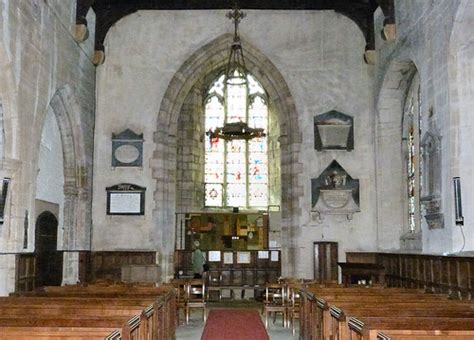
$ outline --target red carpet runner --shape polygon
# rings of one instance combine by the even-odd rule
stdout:
[[[211,310],[208,317],[201,339],[202,340],[270,340],[259,314],[256,310]]]

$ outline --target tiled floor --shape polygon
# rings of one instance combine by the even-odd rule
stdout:
[[[177,340],[200,340],[204,326],[202,319],[202,312],[199,310],[193,310],[191,316],[189,324],[187,325],[183,323],[177,328],[176,337]],[[283,328],[282,323],[281,316],[278,316],[275,323],[271,321],[269,323],[268,333],[271,340],[285,340],[298,339],[299,333],[297,328],[295,336],[292,336],[291,328]],[[229,301],[224,303],[208,303],[208,310],[214,309],[231,308],[240,308],[255,309],[261,312],[261,306],[260,302],[248,301],[243,302],[239,301]],[[264,322],[262,314],[262,322]],[[225,334],[225,330],[223,330],[223,334]],[[226,340],[224,336],[222,340]]]

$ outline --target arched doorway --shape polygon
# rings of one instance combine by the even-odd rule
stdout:
[[[36,275],[35,286],[56,286],[61,284],[62,278],[62,253],[57,250],[57,238],[58,220],[51,212],[47,211],[39,215],[36,223],[35,242],[35,259]]]

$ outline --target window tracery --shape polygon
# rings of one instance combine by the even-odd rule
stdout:
[[[266,207],[268,203],[268,166],[267,149],[268,109],[266,93],[263,88],[253,76],[248,74],[246,83],[224,84],[225,76],[221,75],[210,86],[205,102],[205,170],[205,207],[240,207],[244,208],[257,207]],[[251,129],[263,129],[263,133],[240,138],[223,138],[214,133],[226,124],[234,124],[239,122],[244,123]]]

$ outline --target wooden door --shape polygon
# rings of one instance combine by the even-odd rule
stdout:
[[[36,223],[35,240],[35,253],[36,263],[35,267],[36,271],[35,287],[50,285],[56,286],[61,285],[62,277],[62,271],[63,257],[62,252],[57,251],[57,236],[58,222],[55,216],[50,212],[43,212],[38,218]]]
[[[338,282],[338,242],[314,242],[314,279],[320,282],[329,282],[327,281]]]

